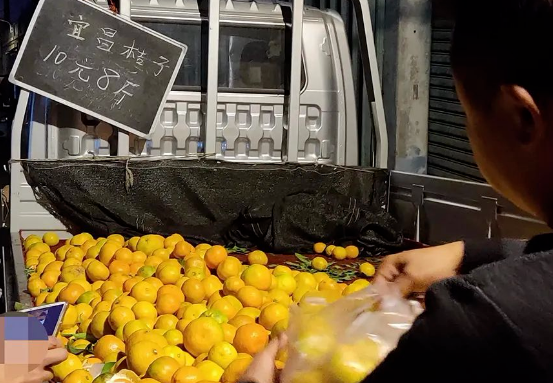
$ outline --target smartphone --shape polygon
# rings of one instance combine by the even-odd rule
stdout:
[[[20,311],[28,314],[37,318],[45,328],[48,336],[54,336],[57,334],[67,307],[67,302],[58,302],[54,303],[40,306],[22,310]]]

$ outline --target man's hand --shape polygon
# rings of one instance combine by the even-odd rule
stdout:
[[[68,353],[59,340],[54,337],[50,337],[48,349],[43,362],[40,366],[31,371],[26,375],[18,377],[15,381],[17,383],[43,383],[53,379],[53,373],[46,367],[57,364],[67,359]]]
[[[398,285],[404,295],[409,295],[413,293],[424,293],[434,283],[457,275],[464,255],[464,242],[456,242],[445,245],[414,250],[388,256],[384,260],[377,272],[374,283],[390,282]]]
[[[286,336],[282,335],[281,337],[270,342],[268,346],[261,352],[256,355],[249,367],[239,381],[240,382],[263,383],[273,383],[278,379],[275,379],[276,375],[275,361],[278,351],[286,346],[287,342]]]

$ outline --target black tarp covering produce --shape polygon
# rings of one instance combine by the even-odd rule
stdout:
[[[388,174],[386,170],[317,165],[232,163],[213,160],[147,159],[111,159],[22,161],[24,172],[40,203],[74,232],[87,231],[98,236],[118,233],[129,237],[151,233],[166,235],[180,233],[193,243],[207,242],[258,248],[274,253],[307,252],[315,242],[352,242],[373,256],[400,250],[402,238],[397,222],[385,211],[388,197]]]

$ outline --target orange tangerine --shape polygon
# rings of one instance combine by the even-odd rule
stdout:
[[[117,288],[106,291],[102,296],[102,300],[105,301],[113,303],[115,300],[123,294],[122,290],[118,288]]]
[[[121,287],[116,282],[112,281],[105,281],[101,284],[100,289],[100,293],[103,294],[108,291],[112,289],[116,289]]]
[[[140,239],[140,237],[131,237],[127,242],[126,248],[127,247],[134,252],[136,249],[138,243]]]
[[[109,241],[112,241],[118,243],[122,246],[124,245],[125,241],[124,237],[122,235],[118,234],[112,234],[107,237],[108,242]]]
[[[224,334],[224,340],[232,344],[233,343],[237,328],[232,325],[228,323],[224,323],[220,325],[222,329]]]
[[[182,266],[173,264],[169,264],[164,267],[156,269],[156,277],[164,284],[174,284],[178,281],[181,276]]]
[[[122,307],[126,307],[130,309],[137,303],[137,300],[134,298],[125,293],[120,296],[113,302],[112,309],[122,306]]]
[[[190,353],[196,357],[203,353],[207,353],[215,343],[223,341],[224,337],[223,330],[219,324],[215,319],[207,317],[200,317],[200,318],[193,320],[186,328],[183,333],[185,347]]]
[[[107,335],[98,340],[98,341],[94,346],[94,356],[104,361],[109,355],[114,353],[125,352],[125,344],[119,339],[113,335]]]
[[[183,240],[178,242],[174,245],[173,255],[174,257],[179,259],[183,259],[189,256],[193,250],[193,247],[187,242]]]
[[[104,264],[97,260],[93,260],[95,261],[90,262],[86,270],[86,273],[89,279],[93,282],[103,280],[103,281],[107,280],[110,274],[109,270]]]
[[[210,360],[203,360],[196,365],[201,372],[206,381],[215,382],[219,382],[223,373],[224,373],[224,369],[214,362]]]
[[[63,261],[63,263],[61,269],[62,270],[70,266],[81,266],[82,264],[83,263],[79,260],[74,258],[70,258]],[[59,260],[58,262],[60,262]],[[52,263],[54,263],[53,261]]]
[[[110,241],[108,240],[102,247],[100,251],[98,256],[98,260],[107,266],[109,265],[114,257],[116,251],[120,249],[122,247],[118,242]]]
[[[171,383],[199,383],[202,379],[202,374],[200,370],[196,367],[190,366],[183,366],[178,369],[173,375]]]
[[[224,281],[223,288],[223,293],[226,295],[233,295],[237,294],[240,289],[245,286],[245,284],[243,280],[238,276],[232,276],[230,277]]]
[[[272,275],[268,268],[263,265],[255,264],[248,267],[242,274],[242,278],[247,286],[252,286],[260,290],[267,290],[271,287],[272,281]]]
[[[225,281],[229,278],[239,276],[241,272],[242,264],[237,258],[232,256],[227,256],[217,267],[217,275],[221,280]]]
[[[61,280],[64,282],[69,283],[74,280],[79,279],[86,279],[85,269],[81,266],[69,266],[67,267],[62,269],[61,274]]]
[[[84,252],[85,255],[85,257],[89,249],[97,244],[97,241],[93,239],[92,240],[88,240],[80,247],[83,252]]]
[[[180,319],[182,319],[186,310],[191,304],[192,303],[187,302],[183,302],[179,307],[176,314],[175,315]]]
[[[145,266],[151,266],[155,268],[156,268],[164,261],[162,258],[155,256],[149,256],[144,263]]]
[[[85,259],[82,263],[82,265],[85,269],[85,271],[88,266],[94,259]]]
[[[248,263],[251,265],[256,264],[267,265],[268,263],[268,258],[267,256],[264,252],[259,250],[255,250],[255,251],[249,253],[248,256]]]
[[[176,330],[181,331],[179,332],[184,332],[184,331],[188,325],[192,320],[193,319],[179,319],[179,320],[176,325]]]
[[[156,321],[154,328],[157,329],[168,330],[177,328],[176,327],[176,325],[179,320],[176,316],[169,314],[165,314],[159,316]]]
[[[185,297],[187,302],[195,303],[199,303],[204,300],[205,296],[205,289],[201,281],[195,278],[191,278],[185,282],[182,287],[182,291]]]
[[[171,357],[167,356],[161,356],[153,361],[148,368],[146,372],[146,376],[156,380],[161,383],[171,383],[171,379],[175,373],[181,366],[176,360]]]
[[[139,269],[145,265],[142,263],[131,263],[130,266],[130,274],[132,275],[136,275]]]
[[[221,378],[221,383],[237,383],[240,377],[244,374],[251,363],[252,358],[239,358],[230,363],[230,364],[225,370]]]
[[[37,242],[37,243],[31,245],[28,250],[30,251],[35,250],[39,252],[41,254],[52,251],[51,250],[50,248],[51,247],[46,244],[41,242]]]
[[[263,303],[263,297],[260,291],[256,288],[252,286],[245,286],[239,290],[237,296],[236,296],[241,303],[245,307],[252,307],[259,308]]]
[[[63,301],[71,304],[75,304],[77,300],[86,290],[80,285],[75,283],[71,283],[59,292],[58,299],[59,301]]]
[[[162,349],[156,343],[149,341],[142,341],[128,348],[127,357],[127,364],[130,369],[136,373],[141,376],[147,372],[148,368],[154,361],[162,356]]]
[[[144,281],[151,284],[156,290],[156,291],[160,289],[163,285],[163,284],[158,278],[152,277],[148,277],[150,278],[146,278]]]
[[[170,329],[165,332],[164,336],[167,341],[169,345],[175,346],[182,345],[183,343],[183,336],[182,331],[179,330],[175,328],[176,329]]]
[[[152,256],[155,256],[160,258],[164,260],[169,260],[172,251],[170,250],[172,249],[161,248],[160,249],[156,249],[152,254]]]
[[[140,263],[144,264],[147,258],[147,256],[144,252],[140,251],[134,251],[132,254],[132,263]]]
[[[152,255],[153,252],[158,249],[164,248],[164,244],[165,238],[159,235],[152,234],[141,237],[136,246],[136,250],[144,252],[148,256]]]
[[[111,274],[108,280],[111,281],[115,282],[118,286],[122,288],[124,284],[125,281],[131,278],[129,274],[119,273],[114,273],[116,274]]]
[[[104,283],[104,281],[97,281],[92,283],[92,291],[101,291],[102,286]]]
[[[187,269],[194,267],[199,268],[204,268],[206,265],[204,261],[201,257],[195,256],[190,256],[185,259],[184,268]]]
[[[137,272],[137,275],[141,277],[146,278],[152,277],[155,273],[156,271],[156,267],[149,265],[143,265],[142,268],[141,266]]]
[[[155,307],[152,303],[145,301],[140,301],[135,304],[132,308],[133,313],[134,313],[136,318],[139,319],[156,319],[157,317],[157,311]]]
[[[76,259],[82,261],[85,255],[85,254],[81,248],[77,247],[72,247],[66,252],[65,259]]]
[[[206,296],[209,297],[214,293],[219,291],[223,289],[223,285],[217,276],[212,275],[207,277],[201,281],[204,287],[205,293]]]
[[[54,246],[58,245],[59,241],[60,241],[58,236],[56,233],[52,232],[48,232],[44,234],[42,238],[42,241],[49,246]]]
[[[183,301],[179,295],[175,294],[166,293],[164,294],[159,294],[156,303],[156,308],[159,315],[169,314],[173,314],[177,312],[180,306]]]
[[[144,321],[139,319],[134,319],[136,320],[131,320],[124,324],[123,331],[123,337],[126,342],[135,332],[137,332],[143,330],[149,330],[149,329],[147,325]]]
[[[266,328],[267,330],[271,331],[274,325],[278,322],[282,320],[287,320],[289,317],[289,311],[287,307],[281,304],[277,303],[271,303],[266,307],[262,310],[259,319],[259,324]]]
[[[223,297],[223,298],[214,302],[211,308],[219,311],[229,319],[231,319],[235,317],[239,309],[236,307],[230,299],[226,299],[229,297]]]
[[[45,271],[41,276],[42,281],[45,283],[48,288],[53,288],[54,286],[58,281],[61,274],[61,272],[59,271],[54,270],[50,271]]]
[[[268,342],[268,332],[261,324],[251,323],[250,324],[246,324],[237,329],[233,344],[238,352],[253,355],[264,349]]]
[[[192,268],[185,269],[185,271],[184,276],[193,279],[203,280],[206,276],[206,268],[190,267]]]
[[[111,274],[115,274],[119,273],[128,274],[130,273],[130,267],[129,263],[126,262],[121,260],[114,259],[110,264],[109,266],[109,270]]]
[[[114,333],[109,324],[108,319],[110,312],[108,311],[101,311],[94,315],[93,316],[88,328],[89,332],[97,339],[101,339],[105,335]]]
[[[211,269],[215,269],[227,258],[228,254],[227,250],[223,246],[215,245],[207,250],[204,257],[204,260],[207,266]]]
[[[163,294],[170,294],[177,295],[181,301],[182,304],[184,301],[184,295],[181,290],[180,288],[175,285],[163,285],[158,291],[158,298]]]
[[[111,310],[108,320],[111,328],[115,331],[119,328],[125,325],[130,321],[135,320],[135,316],[133,312],[129,307],[120,306]]]
[[[236,328],[236,329],[246,324],[255,323],[255,319],[250,316],[244,315],[238,315],[227,322],[230,324]]]
[[[174,266],[178,266],[182,268],[182,266],[178,260],[173,258],[171,259],[167,259],[163,261],[163,262],[159,264],[157,269],[161,269],[166,266],[172,265]]]
[[[222,297],[219,291],[217,292],[216,292],[210,296],[207,302],[207,307],[210,308],[212,307],[215,302],[221,299],[222,299]]]
[[[184,241],[184,238],[179,234],[172,234],[172,235],[166,238],[164,242],[164,246],[166,249],[169,248],[174,248],[178,242],[183,241]]]
[[[88,249],[85,255],[85,259],[97,259],[101,250],[102,246],[98,244],[96,244]]]
[[[152,303],[155,303],[157,299],[157,289],[153,285],[148,282],[144,280],[136,283],[132,288],[130,292],[130,296],[134,298],[139,302],[144,301]]]

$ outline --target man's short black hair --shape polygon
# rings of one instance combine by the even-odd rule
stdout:
[[[499,87],[506,84],[522,86],[539,100],[553,96],[553,0],[458,0],[455,9],[455,28],[451,56],[452,65],[455,74],[470,98],[485,107]]]

